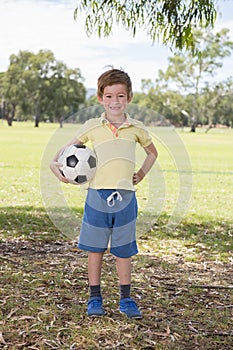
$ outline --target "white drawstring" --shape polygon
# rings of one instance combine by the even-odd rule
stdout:
[[[115,200],[117,200],[122,201],[122,197],[120,193],[117,191],[113,192],[108,198],[107,196],[107,203],[109,207],[111,207],[115,205]],[[116,195],[116,199],[115,197]]]

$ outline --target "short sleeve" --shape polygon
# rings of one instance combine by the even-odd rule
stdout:
[[[87,143],[90,140],[91,136],[91,131],[90,120],[89,120],[85,122],[78,131],[76,135],[76,138],[83,143]]]
[[[138,132],[137,134],[138,140],[137,140],[140,145],[145,148],[145,147],[149,146],[152,142],[152,138],[149,132],[143,124],[142,123],[139,127],[138,125]]]

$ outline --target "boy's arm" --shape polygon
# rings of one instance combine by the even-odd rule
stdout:
[[[133,184],[136,185],[142,180],[149,171],[155,162],[157,158],[158,154],[157,150],[154,144],[152,142],[149,146],[145,147],[144,148],[145,151],[147,155],[146,158],[141,167],[133,176]]]
[[[65,183],[68,183],[68,181],[61,173],[59,169],[59,168],[61,165],[58,161],[59,156],[66,147],[75,144],[84,144],[80,141],[76,139],[78,138],[75,138],[73,139],[65,145],[57,152],[53,158],[50,163],[50,168],[51,170],[57,178],[61,181]]]

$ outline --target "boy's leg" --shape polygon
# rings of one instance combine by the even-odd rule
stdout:
[[[138,308],[136,302],[130,297],[131,279],[131,257],[127,258],[122,258],[116,257],[116,263],[118,275],[119,276],[120,288],[121,295],[120,300],[120,306],[119,310],[127,316],[127,317],[132,318],[140,318],[142,317],[141,313]]]
[[[131,257],[129,258],[122,258],[116,257],[116,263],[117,271],[119,279],[120,287],[120,299],[128,298],[130,297],[131,281]]]
[[[88,303],[87,312],[89,316],[101,316],[105,315],[105,311],[102,306],[102,299],[100,285],[101,272],[103,255],[105,253],[95,252],[89,252],[88,255],[88,274],[90,293],[90,299],[89,297]]]
[[[103,254],[105,253],[97,252],[89,252],[88,255],[88,273],[89,285],[91,286],[96,285],[100,285],[101,270],[102,266]]]
[[[127,258],[124,258],[116,257],[116,263],[117,271],[119,279],[120,285],[126,285],[131,284],[131,257]]]

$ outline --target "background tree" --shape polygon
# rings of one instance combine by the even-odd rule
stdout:
[[[0,119],[4,118],[4,109],[5,103],[3,91],[3,85],[5,72],[0,72]]]
[[[229,30],[225,28],[220,31],[216,34],[210,31],[200,32],[202,31],[195,31],[194,36],[194,41],[198,54],[193,56],[190,50],[170,58],[168,67],[164,75],[164,79],[168,82],[176,83],[177,90],[189,95],[189,98],[192,102],[187,112],[191,117],[191,121],[192,125],[203,122],[206,117],[205,115],[206,111],[206,103],[203,103],[202,91],[209,89],[211,85],[216,85],[216,83],[212,83],[210,78],[216,75],[218,69],[222,67],[224,58],[231,55],[233,48],[233,42],[229,40],[228,34]],[[218,91],[214,88],[211,89],[216,92],[218,96]]]
[[[53,121],[57,119],[62,120],[66,114],[73,113],[78,110],[80,105],[85,102],[85,88],[82,82],[83,80],[79,69],[70,69],[62,62],[56,60],[53,53],[48,50],[40,50],[37,54],[27,51],[20,51],[18,55],[11,55],[9,68],[4,74],[1,80],[1,94],[5,102],[5,116],[10,126],[14,118],[21,120],[33,117],[35,121],[35,126],[38,127],[41,119]]]
[[[224,94],[223,89],[228,89],[224,84],[220,90],[220,85],[210,80],[217,72],[218,69],[222,67],[224,58],[231,55],[233,48],[233,42],[229,40],[228,33],[229,29],[223,29],[215,34],[209,31],[205,32],[195,31],[194,36],[195,46],[199,52],[198,55],[193,55],[191,50],[187,50],[182,53],[176,54],[168,59],[169,63],[166,71],[159,70],[158,77],[155,82],[154,87],[150,87],[152,82],[147,80],[146,85],[149,89],[144,103],[154,109],[157,105],[157,110],[168,118],[175,124],[186,123],[187,117],[194,131],[194,126],[198,123],[202,124],[207,122],[211,122],[211,117],[216,109],[220,98]]]
[[[179,49],[193,47],[193,33],[192,28],[205,28],[213,25],[215,21],[217,12],[215,6],[217,1],[211,0],[188,0],[184,1],[180,0],[171,0],[169,1],[159,0],[80,0],[79,4],[76,9],[74,15],[77,20],[80,12],[85,12],[86,16],[85,23],[86,31],[88,35],[97,32],[100,37],[101,35],[108,36],[112,32],[114,24],[121,24],[125,29],[130,30],[134,36],[139,28],[145,29],[153,42],[158,39],[162,39],[163,43]]]
[[[31,54],[25,50],[24,52],[20,52],[18,56],[14,55],[10,55],[10,64],[8,70],[4,74],[2,82],[2,94],[4,102],[4,116],[7,121],[9,126],[11,126],[16,113],[17,109],[24,99],[26,99],[27,94],[26,81],[28,62]]]
[[[213,124],[215,125],[219,123],[224,125],[233,127],[233,79],[232,77],[227,79],[227,80],[222,82],[216,87],[217,91],[218,92],[214,94],[213,100],[209,99],[208,102],[210,101],[213,104],[212,113],[210,117],[210,121],[209,124]]]
[[[53,68],[54,73],[50,79],[50,85],[48,97],[49,99],[47,107],[50,121],[54,121],[58,120],[60,123],[61,128],[63,123],[63,122],[66,117],[77,112],[84,102],[85,100],[86,90],[82,82],[83,80],[81,74],[80,69],[70,69],[62,62],[59,60]]]
[[[36,54],[31,53],[30,58],[28,62],[26,83],[27,87],[27,93],[31,106],[32,112],[34,116],[35,122],[35,126],[38,127],[41,115],[45,113],[46,111],[48,97],[48,93],[50,88],[50,82],[51,72],[55,64],[55,59],[54,55],[51,51],[47,50],[41,50]]]

